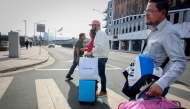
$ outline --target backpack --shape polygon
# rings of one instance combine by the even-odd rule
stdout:
[[[139,54],[135,60],[133,60],[129,67],[123,72],[124,77],[126,78],[126,81],[124,86],[122,90],[123,93],[127,96],[131,98],[135,98],[137,94],[138,94],[143,91],[151,85],[160,78],[163,74],[163,70],[162,70],[167,63],[168,63],[169,59],[168,57],[165,62],[159,67],[155,66],[153,60],[147,56],[142,54]]]

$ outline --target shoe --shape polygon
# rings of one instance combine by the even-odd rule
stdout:
[[[97,97],[102,97],[107,96],[107,91],[106,93],[102,91],[100,91],[97,95]]]
[[[65,77],[69,80],[72,80],[73,78],[69,76],[67,76]]]

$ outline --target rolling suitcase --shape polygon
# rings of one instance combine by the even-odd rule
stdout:
[[[86,103],[90,103],[94,105],[95,105],[96,98],[96,94],[97,82],[96,80],[79,80],[79,103],[81,104]]]

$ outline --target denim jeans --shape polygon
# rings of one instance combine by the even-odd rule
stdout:
[[[142,98],[146,95],[146,92],[148,92],[149,88],[148,88],[142,92],[138,97],[139,98],[137,99]],[[165,97],[169,90],[169,87],[168,87],[166,88],[165,88],[163,92],[162,97]],[[149,96],[145,99],[149,99],[154,98],[153,96]]]
[[[77,56],[78,55],[74,55],[73,63],[66,77],[70,77],[73,73],[76,67],[79,63],[80,62],[76,62]],[[81,55],[80,57],[82,57]]]
[[[99,74],[101,81],[101,91],[105,92],[103,93],[107,92],[106,89],[106,81],[105,68],[107,66],[105,66],[108,59],[109,58],[98,58],[98,68]]]

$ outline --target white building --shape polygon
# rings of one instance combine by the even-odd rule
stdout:
[[[107,24],[103,27],[105,28],[110,40],[110,48],[113,49],[117,50],[136,51],[140,51],[144,42],[146,38],[146,36],[150,31],[147,26],[144,22],[144,16],[143,12],[145,9],[148,2],[148,0],[131,0],[130,3],[126,1],[129,1],[127,0],[112,0],[108,2],[108,6],[106,10],[103,12],[107,14],[107,18],[103,19],[107,21]],[[170,8],[167,19],[168,19],[179,32],[181,36],[181,43],[184,48],[185,54],[190,57],[190,0],[186,0],[182,2],[180,1],[182,0],[178,0],[175,4],[173,4],[169,2],[171,7]],[[126,46],[121,46],[124,45]]]

